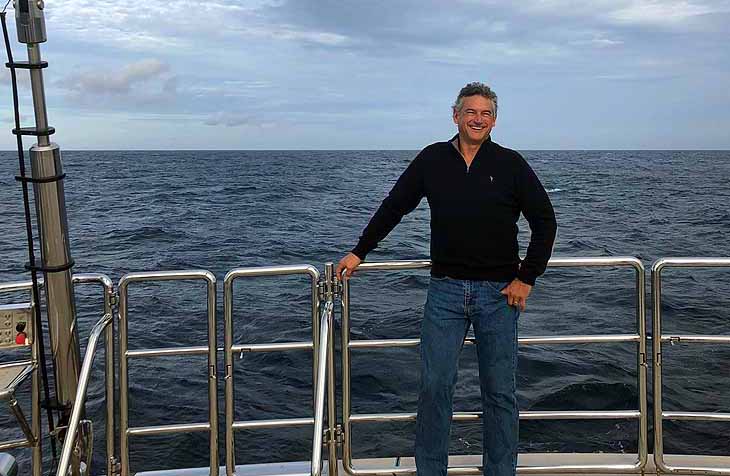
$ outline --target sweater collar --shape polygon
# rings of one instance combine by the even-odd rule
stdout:
[[[480,146],[478,150],[476,155],[478,155],[484,150],[488,150],[492,144],[491,133]],[[461,152],[459,148],[459,135],[458,132],[449,142],[461,156]]]

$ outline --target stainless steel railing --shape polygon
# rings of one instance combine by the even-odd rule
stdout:
[[[715,467],[680,465],[671,465],[666,462],[663,444],[663,420],[700,421],[730,421],[730,413],[700,412],[691,411],[675,412],[666,412],[662,410],[662,373],[663,367],[661,346],[663,342],[682,343],[697,343],[730,344],[730,335],[663,335],[662,330],[662,274],[665,269],[672,268],[703,268],[730,267],[730,258],[664,258],[656,261],[652,267],[653,329],[653,371],[654,393],[653,397],[654,413],[654,460],[658,471],[665,473],[675,474],[730,475],[730,467]]]
[[[525,420],[560,419],[632,419],[638,421],[639,435],[637,460],[634,464],[562,465],[519,467],[518,471],[524,474],[547,473],[599,473],[603,472],[622,473],[637,473],[643,471],[648,458],[647,441],[647,417],[646,386],[647,373],[644,289],[644,267],[639,259],[632,257],[613,257],[609,258],[554,258],[549,262],[549,267],[627,267],[635,270],[636,306],[636,331],[631,334],[605,335],[537,336],[519,338],[519,345],[633,342],[637,344],[637,384],[639,397],[637,410],[605,411],[529,411],[520,413],[520,418]],[[356,423],[375,422],[414,421],[416,413],[380,414],[351,414],[351,353],[353,349],[419,346],[419,339],[350,340],[350,287],[348,281],[343,281],[342,306],[342,417],[343,437],[342,456],[343,468],[349,474],[355,476],[377,476],[397,474],[415,474],[415,467],[390,467],[359,469],[353,467],[352,444],[352,425]],[[426,260],[363,263],[358,267],[359,272],[425,269],[430,267],[430,261]],[[462,475],[481,474],[481,467],[451,467],[448,473]],[[469,412],[456,412],[452,418],[456,421],[479,420],[482,412]],[[465,344],[474,344],[473,339],[467,339]]]
[[[207,270],[188,270],[184,271],[150,272],[125,274],[119,281],[119,341],[120,363],[120,466],[121,476],[130,476],[129,451],[129,436],[146,436],[178,433],[205,432],[209,433],[209,452],[210,476],[217,476],[219,471],[218,458],[217,366],[216,357],[217,350],[216,329],[216,277]],[[182,355],[207,355],[208,397],[208,423],[190,423],[140,427],[129,427],[129,387],[128,364],[130,359]],[[133,283],[153,282],[154,281],[201,281],[206,284],[207,298],[207,328],[208,342],[206,346],[188,347],[180,347],[133,350],[128,350],[128,286]]]
[[[105,380],[106,430],[106,464],[107,476],[115,473],[117,460],[115,454],[116,450],[115,445],[116,418],[115,409],[116,382],[115,377],[116,372],[114,348],[114,325],[113,300],[115,295],[112,281],[107,275],[94,273],[72,275],[73,284],[96,284],[101,286],[103,291],[104,314],[112,317],[109,324],[105,326],[105,371],[104,376]]]
[[[74,450],[78,428],[85,408],[86,396],[91,370],[95,355],[98,341],[101,335],[113,322],[113,318],[112,314],[105,314],[94,326],[91,332],[81,368],[79,380],[79,385],[75,397],[71,415],[65,437],[60,460],[57,472],[57,476],[67,476],[72,454]]]
[[[325,382],[320,379],[320,368],[327,363],[327,381],[332,382],[334,378],[334,368],[331,357],[322,362],[323,358],[333,353],[332,337],[323,337],[321,326],[326,325],[325,331],[331,336],[332,332],[332,314],[323,312],[320,323],[319,272],[313,265],[304,265],[239,268],[229,271],[224,280],[224,297],[225,339],[224,348],[226,369],[225,374],[226,461],[226,472],[228,476],[235,476],[235,431],[245,429],[279,428],[314,425],[322,421],[315,418],[319,408],[316,404],[319,392],[324,390]],[[235,419],[234,405],[235,401],[234,368],[234,354],[245,352],[265,352],[298,351],[313,351],[313,388],[315,388],[315,417],[239,421]],[[311,294],[312,342],[299,342],[248,344],[233,344],[233,286],[235,281],[241,278],[248,278],[270,276],[286,276],[307,274],[310,278]],[[332,396],[329,400],[330,407],[334,410],[333,382],[328,387]],[[334,434],[334,421],[329,419],[330,434]],[[327,345],[323,350],[320,346],[320,342]],[[313,469],[316,466],[313,453]],[[330,464],[336,464],[336,457],[334,463],[330,457]],[[314,440],[319,437],[315,433]]]
[[[31,435],[25,434],[25,438],[11,440],[0,443],[0,451],[4,451],[17,448],[25,448],[30,447],[32,450],[32,476],[41,476],[42,472],[41,416],[40,409],[41,387],[41,381],[38,369],[39,357],[39,340],[34,338],[31,348],[29,364],[33,367],[33,372],[31,378],[31,412],[30,425]],[[22,291],[30,291],[32,287],[32,281],[25,281],[21,282],[0,283],[0,293]],[[31,309],[38,304],[33,301],[32,292],[30,296]],[[33,319],[35,319],[35,312],[33,312]]]
[[[319,362],[315,384],[315,410],[314,425],[310,471],[311,476],[320,476],[322,469],[322,454],[324,431],[325,395],[327,387],[328,354],[329,354],[333,324],[334,304],[332,300],[327,300],[322,307],[322,314],[320,322],[319,355]],[[329,458],[330,463],[334,463],[336,468],[336,456],[335,459]],[[330,474],[337,474],[332,472],[330,468]]]
[[[352,425],[365,422],[413,421],[415,413],[352,414],[351,409],[351,350],[397,347],[414,347],[419,345],[419,339],[350,340],[350,287],[347,281],[342,282],[341,306],[342,316],[342,435],[335,426],[333,314],[337,283],[329,263],[325,268],[325,279],[321,281],[319,271],[311,265],[244,268],[230,271],[225,279],[225,331],[226,461],[227,475],[235,474],[233,434],[238,429],[273,428],[313,425],[311,476],[321,476],[323,446],[327,445],[329,451],[330,475],[337,473],[337,445],[342,444],[342,463],[346,473],[356,476],[414,473],[414,468],[373,468],[366,470],[353,467],[352,444]],[[120,442],[121,475],[130,475],[128,436],[155,435],[206,430],[210,433],[210,473],[215,476],[218,472],[216,381],[216,279],[206,270],[127,274],[119,281],[120,409]],[[554,258],[549,267],[592,267],[629,268],[635,270],[636,306],[636,332],[624,334],[591,335],[528,336],[519,338],[520,345],[636,342],[638,409],[613,411],[527,411],[520,414],[520,419],[637,419],[639,430],[637,461],[632,464],[610,465],[565,465],[519,467],[520,473],[643,473],[647,460],[647,371],[645,321],[644,267],[638,259],[630,257],[606,258]],[[209,395],[209,422],[128,428],[129,395],[127,367],[130,358],[204,354],[208,355]],[[234,421],[233,355],[245,352],[291,351],[306,350],[313,352],[313,381],[314,417],[272,420]],[[208,346],[194,347],[128,350],[128,286],[132,283],[168,280],[198,280],[206,283],[208,306]],[[311,278],[313,338],[311,342],[233,344],[233,283],[239,277],[303,274]],[[662,410],[662,342],[730,344],[730,335],[662,335],[662,271],[667,268],[688,267],[730,267],[730,258],[666,258],[655,261],[652,271],[654,349],[653,369],[654,395],[654,459],[658,472],[670,474],[687,473],[714,476],[730,476],[730,467],[674,466],[666,462],[663,447],[662,421],[667,420],[730,421],[730,413],[686,412],[666,412]],[[74,433],[78,426],[95,349],[103,333],[105,338],[105,365],[107,474],[115,474],[115,406],[113,302],[114,292],[111,280],[103,274],[80,274],[72,277],[75,284],[100,284],[104,290],[104,317],[93,328],[82,368],[81,379],[58,474],[63,474],[73,447]],[[409,270],[430,268],[429,260],[362,263],[359,272]],[[33,383],[31,426],[34,434],[40,435],[40,419],[39,379],[35,371]],[[31,281],[0,284],[0,292],[31,290]],[[473,421],[481,419],[481,411],[456,412],[455,421]],[[33,446],[33,475],[39,475],[41,466],[40,444]],[[449,474],[477,474],[481,467],[450,467]],[[0,444],[0,449],[28,446],[27,441]],[[466,345],[474,344],[473,339],[466,339]],[[325,411],[328,426],[325,431]]]
[[[114,429],[116,420],[114,403],[115,387],[114,344],[113,318],[109,325],[105,326],[105,390],[106,412],[106,432],[107,474],[113,474],[115,462],[115,448]],[[109,277],[103,274],[96,273],[74,274],[71,281],[75,284],[92,284],[101,285],[103,289],[104,309],[105,315],[112,315],[112,307],[113,285]],[[36,370],[32,378],[33,393],[31,397],[32,402],[31,419],[34,435],[40,435],[41,431],[40,402],[40,378]],[[19,281],[21,282],[0,283],[0,292],[30,291],[32,287],[32,281]],[[33,476],[40,476],[42,471],[42,456],[40,438],[38,438],[39,442],[33,446],[32,465]],[[32,360],[37,362],[37,349],[34,348]],[[43,285],[43,279],[38,279],[39,285]]]

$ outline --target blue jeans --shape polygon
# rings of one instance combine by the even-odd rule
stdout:
[[[506,296],[499,292],[509,283],[482,281],[470,281],[431,277],[422,323],[420,353],[421,357],[421,374],[416,431],[415,454],[418,476],[446,476],[451,423],[453,410],[452,402],[457,376],[458,358],[469,327],[473,325],[476,339],[483,415],[483,472],[485,476],[514,476],[516,467],[519,417],[516,395],[517,331],[518,309],[508,305]]]

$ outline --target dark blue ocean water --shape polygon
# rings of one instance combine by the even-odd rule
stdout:
[[[369,217],[413,156],[414,151],[280,151],[236,152],[64,152],[66,195],[75,272],[103,272],[116,281],[127,271],[209,269],[222,281],[226,272],[236,267],[281,264],[336,262],[354,243]],[[524,155],[539,174],[555,206],[559,227],[554,256],[638,256],[648,269],[656,258],[668,256],[730,256],[730,152],[686,151],[524,151]],[[634,345],[522,346],[519,361],[519,397],[522,410],[601,410],[638,408]],[[551,269],[541,278],[520,321],[520,335],[631,333],[635,328],[633,272],[619,269],[583,270]],[[173,357],[132,362],[130,423],[134,426],[205,421],[207,408],[205,358]],[[236,362],[236,419],[299,417],[311,415],[311,355],[304,353],[249,354]],[[303,278],[264,279],[239,282],[235,290],[235,340],[239,342],[282,342],[312,338],[308,288]],[[131,288],[130,341],[132,348],[205,344],[204,288],[200,285],[158,284]],[[416,337],[428,279],[424,271],[357,276],[352,282],[353,338]],[[665,409],[673,410],[729,411],[728,347],[679,345],[664,349]],[[727,270],[671,270],[665,277],[664,319],[666,332],[730,334],[730,275]],[[415,349],[353,351],[353,413],[410,412],[416,409],[417,353]],[[521,451],[636,451],[637,424],[629,421],[527,422],[521,425]],[[13,178],[17,170],[17,155],[3,151],[0,155],[0,281],[28,279],[22,265],[27,260],[20,188]],[[207,465],[207,438],[201,434],[132,439],[133,470]],[[311,430],[237,432],[238,463],[309,459]],[[425,201],[369,256],[369,260],[428,258],[428,210]],[[667,423],[666,452],[728,454],[727,425],[716,423]],[[355,425],[354,454],[359,457],[412,454],[413,424]],[[474,348],[464,349],[455,402],[457,411],[480,408]],[[98,359],[89,393],[89,415],[96,420],[98,471],[103,463],[103,358]],[[77,287],[82,345],[102,309],[98,289]],[[453,452],[480,453],[480,425],[457,423],[453,427]],[[0,413],[0,438],[18,437],[6,410]],[[222,346],[222,292],[219,288],[219,342]],[[520,233],[523,253],[530,234],[524,221]]]

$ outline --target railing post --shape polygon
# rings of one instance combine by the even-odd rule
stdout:
[[[327,372],[328,434],[328,461],[329,475],[333,476],[337,475],[337,444],[336,421],[335,380],[334,351],[334,331],[333,312],[330,314],[328,329]],[[326,295],[328,303],[333,303],[338,287],[339,281],[334,271],[334,264],[328,261],[325,265]],[[330,308],[333,310],[333,304]]]
[[[234,476],[235,472],[235,449],[233,423],[235,419],[234,402],[233,357],[232,349],[233,343],[232,315],[233,297],[233,278],[229,272],[224,279],[224,378],[225,389],[224,391],[225,399],[225,454],[226,476]]]

